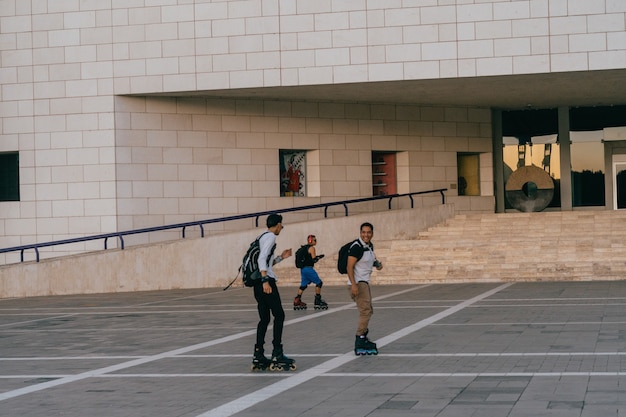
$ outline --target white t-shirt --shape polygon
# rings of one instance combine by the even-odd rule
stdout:
[[[276,245],[276,235],[272,232],[268,232],[263,234],[259,240],[259,246],[260,250],[258,260],[259,271],[265,270],[268,277],[274,278],[276,281],[278,278],[274,272],[272,267],[274,263],[274,252]]]
[[[354,267],[354,278],[357,283],[361,281],[369,283],[371,274],[373,269],[373,265],[376,258],[375,254],[373,250],[373,245],[366,245],[359,237],[359,241],[354,243],[350,248],[348,255],[349,256],[359,257],[362,253],[362,256],[357,261]],[[352,285],[349,279],[348,280],[348,285]]]

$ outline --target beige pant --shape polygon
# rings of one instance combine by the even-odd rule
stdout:
[[[356,337],[365,334],[368,329],[369,321],[373,313],[373,309],[371,301],[371,291],[368,283],[361,281],[357,283],[358,289],[358,295],[356,298],[351,295],[351,287],[348,285],[348,291],[356,304],[359,311],[359,318],[356,333]]]

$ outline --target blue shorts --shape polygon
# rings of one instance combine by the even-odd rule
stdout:
[[[311,283],[318,285],[322,283],[322,282],[317,273],[313,267],[308,266],[301,269],[301,287],[307,286]]]

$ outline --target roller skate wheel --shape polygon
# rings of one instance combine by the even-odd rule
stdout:
[[[269,367],[270,371],[282,371],[282,366],[279,364],[272,363]]]
[[[291,371],[295,371],[297,367],[295,363],[293,363],[289,365],[289,370]]]

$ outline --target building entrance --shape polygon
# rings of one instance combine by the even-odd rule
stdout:
[[[615,183],[613,195],[614,205],[614,209],[626,209],[626,155],[613,155],[613,172],[615,176]]]

